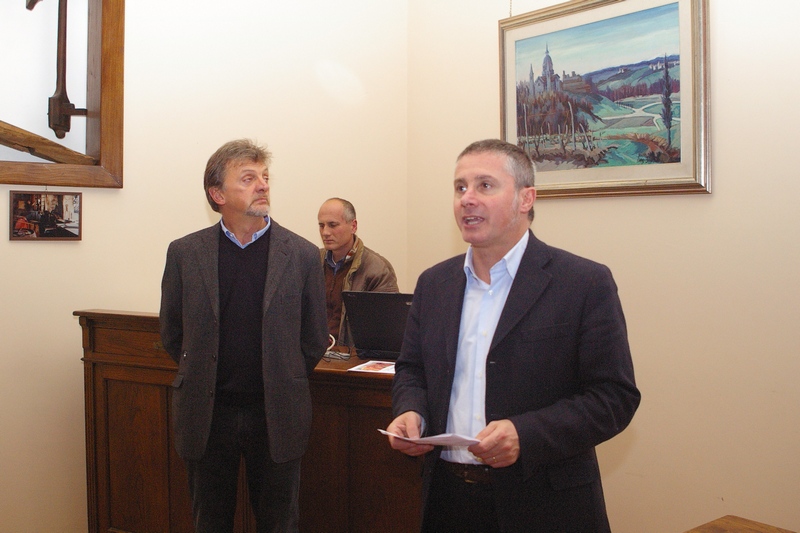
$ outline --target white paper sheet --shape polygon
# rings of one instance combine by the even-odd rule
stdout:
[[[380,429],[378,429],[379,432],[385,435],[394,437],[399,439],[417,444],[425,444],[447,446],[467,446],[481,442],[474,438],[456,434],[449,433],[426,437],[412,439],[405,437]]]

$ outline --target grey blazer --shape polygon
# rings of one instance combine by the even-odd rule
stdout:
[[[264,392],[270,456],[275,462],[284,462],[301,457],[307,446],[311,422],[311,402],[308,378],[327,347],[327,327],[323,277],[317,246],[272,221],[268,265],[263,304],[263,333],[262,337]],[[169,246],[163,278],[160,317],[161,339],[166,350],[179,366],[172,390],[172,413],[176,450],[183,460],[196,460],[202,457],[208,439],[214,402],[219,341],[219,307],[218,260],[220,225],[216,224],[172,242]]]

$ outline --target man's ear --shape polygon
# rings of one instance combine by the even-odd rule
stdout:
[[[209,194],[214,201],[219,205],[223,205],[225,202],[224,196],[221,191],[218,187],[211,187],[209,190]]]
[[[519,191],[520,197],[520,211],[527,213],[532,207],[535,201],[536,197],[536,189],[533,187],[526,187]]]

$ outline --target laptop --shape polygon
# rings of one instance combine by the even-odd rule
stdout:
[[[396,360],[399,356],[405,330],[406,323],[413,295],[404,293],[342,291],[342,297],[350,330],[357,355],[362,358],[373,359]]]

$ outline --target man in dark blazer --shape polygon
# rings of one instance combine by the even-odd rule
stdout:
[[[409,438],[450,433],[476,438],[479,442],[469,446],[433,446],[390,437],[392,447],[412,456],[425,455],[423,489],[423,531],[583,533],[609,531],[595,447],[627,427],[641,399],[635,383],[624,317],[612,275],[606,267],[540,242],[529,230],[535,198],[533,163],[519,147],[496,139],[473,143],[462,152],[456,163],[454,213],[463,238],[470,246],[468,253],[443,262],[423,272],[418,281],[393,385],[394,420],[387,431]]]
[[[325,296],[318,249],[314,244],[280,226],[269,217],[269,152],[248,140],[225,143],[208,161],[204,179],[207,198],[212,208],[222,215],[220,223],[170,243],[163,277],[160,319],[163,346],[179,366],[172,390],[172,412],[176,450],[187,466],[196,533],[233,531],[240,459],[244,457],[249,494],[259,531],[298,531],[300,459],[306,449],[311,426],[311,402],[308,378],[327,347]]]

